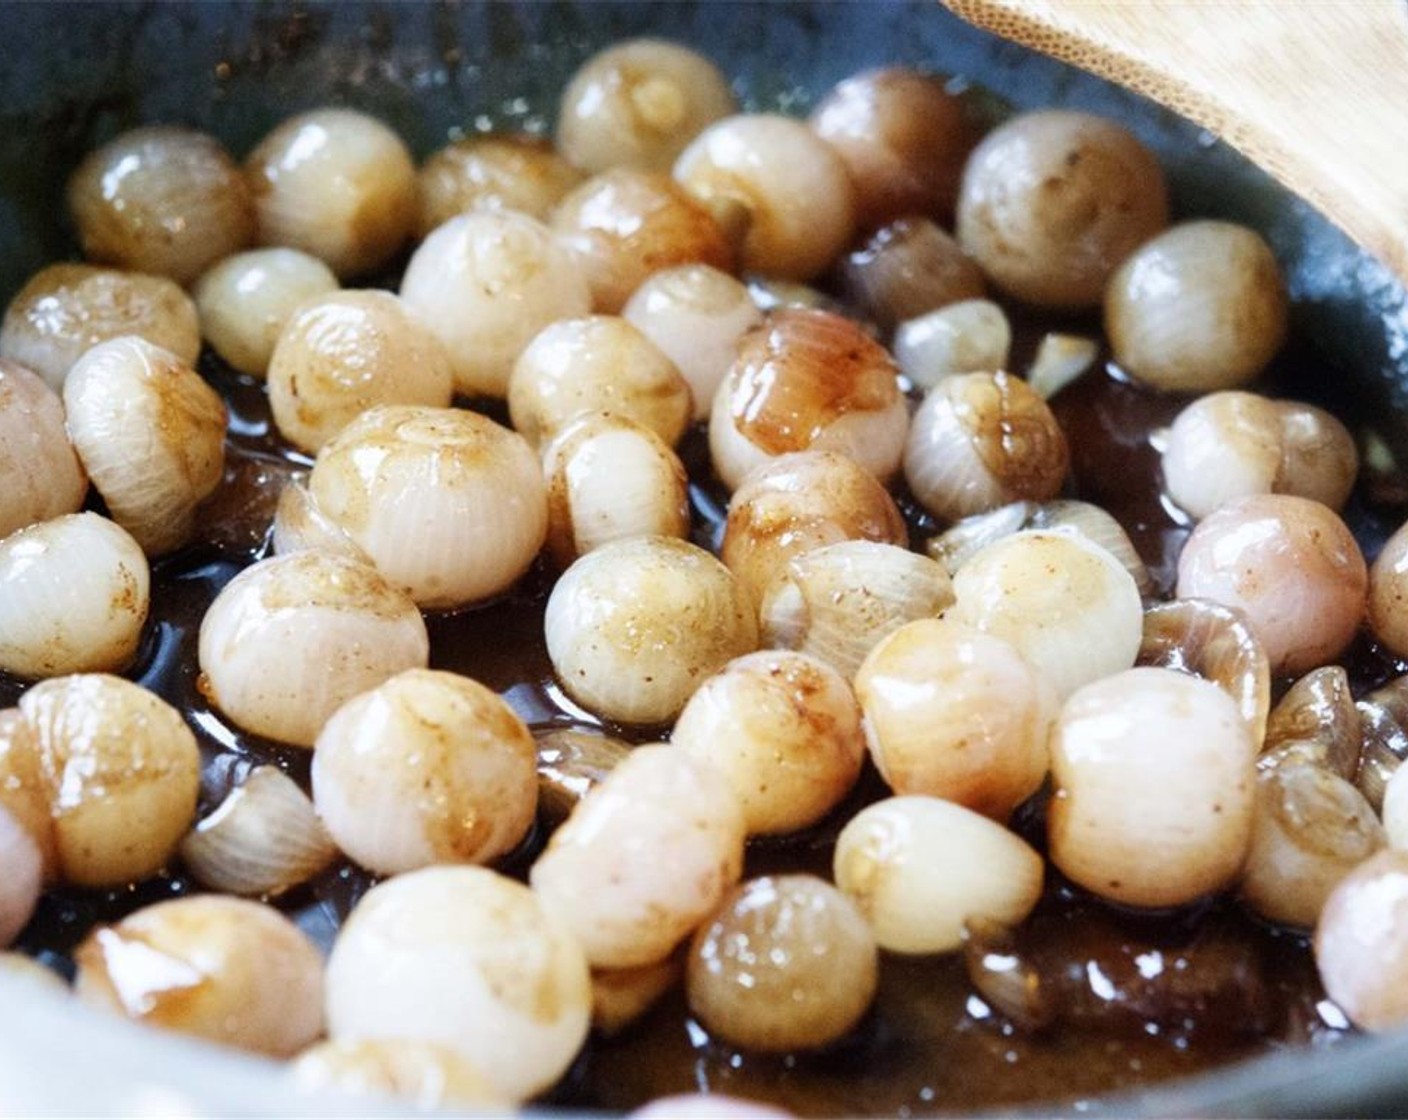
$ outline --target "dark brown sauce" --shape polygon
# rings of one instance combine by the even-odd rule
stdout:
[[[961,954],[924,958],[885,957],[876,1006],[848,1037],[822,1053],[779,1057],[742,1054],[711,1038],[690,1016],[679,991],[614,1040],[594,1039],[546,1101],[564,1106],[627,1109],[659,1095],[702,1088],[772,1100],[802,1115],[869,1114],[903,1115],[996,1107],[1030,1101],[1071,1101],[1197,1071],[1285,1045],[1332,1044],[1347,1033],[1336,1010],[1324,1001],[1305,937],[1265,928],[1227,898],[1165,915],[1123,913],[1086,897],[1050,870],[1047,894],[1019,934],[1062,982],[1070,1005],[1045,1031],[1022,1031],[988,1006],[969,984]],[[202,814],[257,764],[274,763],[307,785],[310,753],[243,734],[212,710],[196,686],[196,641],[200,620],[212,597],[241,568],[264,554],[277,480],[308,463],[273,436],[261,386],[235,376],[207,354],[202,369],[232,406],[227,481],[206,509],[199,543],[154,565],[152,618],[134,678],[186,712],[203,748]],[[1126,525],[1165,595],[1187,527],[1162,503],[1151,431],[1169,422],[1184,401],[1152,395],[1099,368],[1062,392],[1054,405],[1073,449],[1070,494],[1103,504]],[[566,699],[554,683],[542,640],[542,612],[553,574],[539,565],[508,595],[480,608],[429,617],[433,666],[468,674],[502,693],[531,727],[600,724]],[[71,951],[90,930],[145,905],[199,889],[178,866],[148,881],[115,891],[50,888],[16,947],[71,973]],[[1176,990],[1163,995],[1150,970],[1196,967],[1195,942],[1212,932],[1251,963],[1254,1034],[1226,1027],[1226,1007],[1212,1006],[1180,1018]],[[754,841],[749,850],[748,875],[803,869],[829,878],[832,843],[839,828],[860,806],[886,794],[870,768],[857,789],[822,825],[790,838]],[[345,862],[277,901],[321,946],[329,947],[340,923],[375,879]],[[696,542],[717,549],[727,496],[709,474],[704,433],[694,430],[681,450],[691,476]],[[1371,551],[1402,518],[1403,510],[1370,506],[1357,496],[1347,517]],[[1350,670],[1362,690],[1405,668],[1363,640],[1350,652]],[[499,868],[523,878],[545,836],[539,826]],[[1020,831],[1043,847],[1044,811],[1040,796],[1018,812]],[[1028,321],[1019,331],[1013,368],[1024,369],[1043,324]],[[916,545],[936,527],[901,494]],[[25,685],[0,674],[0,708],[16,702]],[[1298,351],[1292,346],[1282,367],[1295,369]]]

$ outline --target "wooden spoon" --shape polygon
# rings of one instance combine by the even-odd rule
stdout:
[[[1408,6],[1401,0],[978,0],[942,0],[955,13],[978,26],[1136,90],[1208,128],[1321,211],[1408,282]]]

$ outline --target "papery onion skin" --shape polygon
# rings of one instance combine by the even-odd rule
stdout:
[[[184,864],[199,882],[220,892],[249,897],[274,897],[314,877],[335,859],[339,850],[314,810],[313,803],[295,782],[275,766],[263,765],[254,768],[240,785],[183,840],[180,851]]]

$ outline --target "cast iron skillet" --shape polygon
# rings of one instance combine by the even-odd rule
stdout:
[[[1158,152],[1169,174],[1177,213],[1221,217],[1252,224],[1268,238],[1288,275],[1297,330],[1325,357],[1322,399],[1345,412],[1376,417],[1382,435],[1402,454],[1408,451],[1408,313],[1403,286],[1312,210],[1189,123],[1130,93],[975,30],[930,2],[632,3],[545,2],[360,4],[204,3],[7,4],[0,20],[0,302],[7,302],[28,275],[46,263],[75,255],[61,216],[62,183],[81,155],[122,129],[147,121],[179,122],[210,130],[241,154],[276,121],[298,110],[336,102],[372,111],[394,125],[420,157],[480,119],[506,126],[548,125],[563,81],[588,54],[621,37],[654,33],[690,43],[720,62],[748,106],[802,112],[838,79],[870,66],[897,62],[962,75],[1019,107],[1064,104],[1120,118]],[[115,1114],[370,1115],[382,1110],[341,1103],[318,1105],[284,1092],[267,1064],[94,1017],[12,987],[0,977],[0,1115]],[[1356,1038],[1331,1052],[1287,1052],[1082,1108],[1120,1115],[1393,1115],[1408,1111],[1408,1037]]]

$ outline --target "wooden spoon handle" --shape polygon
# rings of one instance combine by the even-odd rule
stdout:
[[[943,0],[959,16],[999,35],[1098,74],[1144,94],[1208,128],[1322,212],[1408,281],[1408,5],[1398,0],[1242,0]]]

